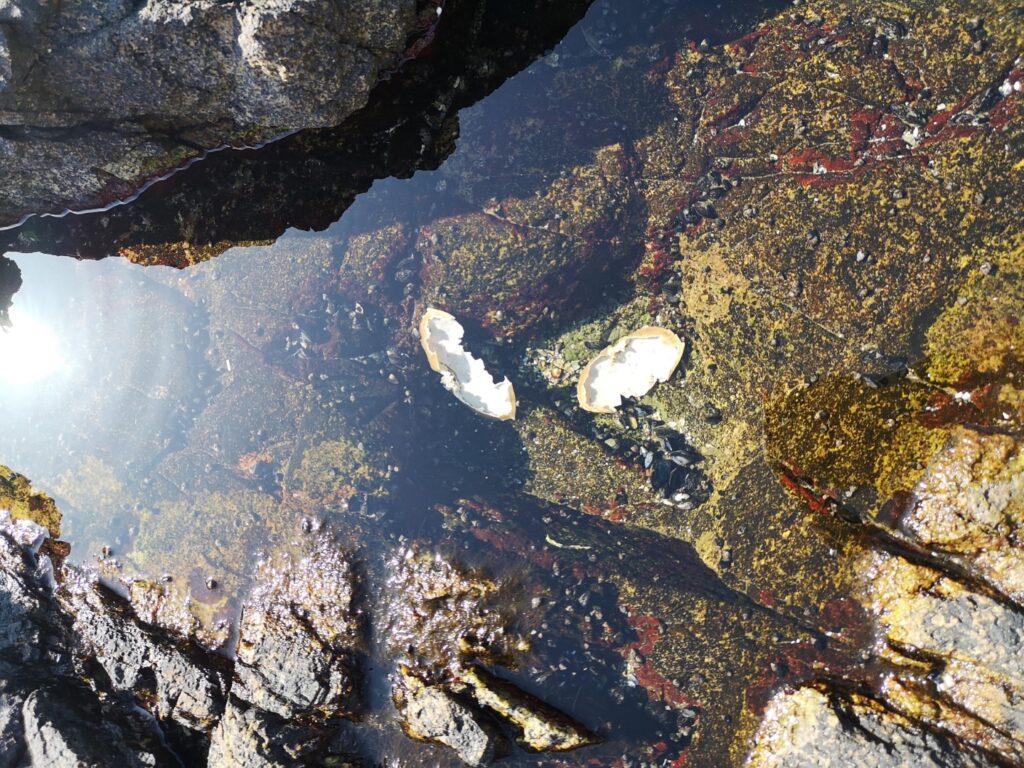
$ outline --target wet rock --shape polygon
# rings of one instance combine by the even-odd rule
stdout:
[[[311,752],[317,748],[317,741],[308,730],[299,725],[293,725],[271,713],[232,702],[212,733],[207,765],[228,768],[285,768],[309,757]]]
[[[102,587],[77,580],[65,592],[64,601],[71,615],[79,654],[94,658],[106,673],[113,689],[133,693],[160,722],[171,721],[190,731],[205,732],[211,728],[223,711],[226,699],[227,679],[222,660],[157,628],[145,625],[136,618],[126,602],[104,591]]]
[[[526,749],[537,752],[562,752],[597,743],[599,739],[585,728],[568,717],[515,687],[477,668],[471,668],[460,672],[459,681],[468,685],[471,693],[476,701],[516,727],[520,733],[519,742]]]
[[[914,490],[916,502],[901,520],[901,525],[917,542],[953,558],[964,568],[986,580],[1019,605],[1024,605],[1024,552],[1015,538],[1024,524],[1024,465],[1018,440],[1010,435],[982,433],[965,428],[953,429],[946,446],[932,461]]]
[[[827,768],[831,766],[861,765],[882,768],[897,768],[910,765],[928,768],[980,768],[991,764],[983,755],[962,749],[941,737],[919,729],[915,724],[867,701],[839,702],[810,687],[777,694],[770,703],[755,739],[755,745],[746,764],[752,768]]]
[[[413,546],[392,558],[386,617],[386,638],[392,657],[412,670],[428,677],[448,679],[466,658],[494,661],[507,661],[522,641],[513,635],[513,606],[508,591],[487,575],[474,572],[444,557],[437,557],[429,548]]]
[[[902,667],[882,689],[882,698],[893,708],[967,743],[992,752],[1013,764],[1024,760],[1024,664],[1018,649],[1024,634],[1024,619],[1018,610],[978,593],[938,570],[908,563],[900,558],[878,554],[871,566],[870,598],[888,645],[887,656]],[[920,665],[933,682],[922,686]]]
[[[403,718],[403,726],[408,734],[413,738],[442,744],[454,750],[463,762],[474,767],[486,766],[507,751],[507,745],[500,733],[475,710],[458,701],[453,695],[441,687],[425,685],[403,670],[401,692],[395,699]]]
[[[314,715],[326,717],[353,712],[356,687],[354,654],[361,642],[360,625],[354,610],[354,577],[351,565],[330,541],[320,540],[308,555],[297,561],[264,569],[265,578],[243,610],[232,694],[252,705],[285,718]]]

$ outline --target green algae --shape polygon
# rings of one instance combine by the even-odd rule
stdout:
[[[372,461],[368,460],[367,451],[361,443],[354,443],[344,438],[319,443],[306,449],[302,456],[301,463],[291,475],[294,492],[301,493],[320,504],[330,505],[343,504],[358,494],[387,495],[387,481],[389,474],[386,470],[377,468]]]

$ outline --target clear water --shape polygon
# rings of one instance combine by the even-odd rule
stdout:
[[[350,300],[318,289],[345,258],[353,238],[398,223],[418,232],[443,216],[487,209],[492,198],[529,197],[607,144],[646,136],[661,116],[656,105],[624,96],[645,91],[648,70],[702,39],[742,32],[769,7],[759,3],[723,8],[670,2],[636,5],[625,0],[601,0],[554,50],[462,114],[456,151],[436,170],[418,172],[409,179],[380,179],[323,233],[289,231],[272,244],[233,248],[211,261],[185,270],[137,266],[116,258],[93,262],[35,254],[14,254],[25,281],[15,299],[13,336],[22,340],[8,349],[0,381],[0,458],[55,498],[64,514],[62,537],[72,544],[72,561],[98,564],[109,579],[165,578],[212,606],[208,638],[226,638],[259,558],[327,517],[372,561],[407,539],[442,541],[448,536],[429,509],[476,495],[516,494],[524,481],[523,449],[515,432],[469,413],[442,390],[435,375],[407,349],[393,350],[384,332],[368,332],[322,359],[306,360],[307,346],[322,343],[341,314],[358,311]],[[384,429],[395,460],[374,468],[392,488],[387,498],[349,504],[350,517],[335,509],[324,488],[296,494],[298,470],[307,451],[323,441],[370,442]],[[595,728],[614,720],[617,739],[653,742],[664,727],[631,703],[619,712],[604,711],[600,672],[579,668],[579,683],[516,671],[521,684]],[[518,360],[524,349],[493,344],[478,335],[474,340],[494,364]],[[592,299],[595,309],[624,287],[629,260]],[[573,70],[589,70],[593,77],[583,89]],[[399,741],[382,740],[378,750],[400,752]],[[488,564],[485,548],[461,556]],[[386,696],[377,693],[375,708],[387,710]]]

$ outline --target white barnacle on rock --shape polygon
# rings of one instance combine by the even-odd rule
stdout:
[[[508,378],[496,383],[482,361],[463,348],[462,343],[464,329],[454,317],[448,313],[434,308],[428,308],[421,319],[419,327],[420,341],[432,369],[441,374],[443,385],[461,401],[478,413],[491,418],[502,420],[514,419],[516,410],[516,399],[513,387]]]
[[[623,398],[642,396],[651,390],[656,383],[665,381],[673,374],[683,355],[685,344],[676,334],[664,328],[648,326],[626,335],[597,354],[583,370],[578,383],[577,394],[581,407],[585,410],[598,413],[612,413],[621,403]]]

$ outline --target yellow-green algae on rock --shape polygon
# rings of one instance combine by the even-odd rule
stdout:
[[[44,493],[33,490],[30,479],[0,464],[0,509],[6,509],[15,520],[23,519],[32,521],[46,528],[52,538],[60,537],[61,514],[52,498]]]

